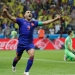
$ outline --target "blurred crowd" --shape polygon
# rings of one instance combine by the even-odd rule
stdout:
[[[2,7],[5,5],[9,8],[7,9],[12,16],[17,17],[23,18],[23,16],[26,10],[31,10],[33,15],[33,18],[31,19],[36,20],[43,21],[55,18],[58,14],[62,14],[60,15],[62,16],[60,20],[52,23],[48,25],[46,25],[42,27],[45,31],[46,34],[66,34],[68,30],[73,30],[75,33],[75,0],[0,0],[0,35],[5,35],[5,38],[9,38],[10,35],[14,35],[15,37],[15,38],[19,36],[17,36],[18,32],[18,28],[19,28],[17,24],[15,23],[14,23],[8,19],[2,17]],[[39,27],[34,30],[34,34],[39,34],[37,33],[40,27]]]

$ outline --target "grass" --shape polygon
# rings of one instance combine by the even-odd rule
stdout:
[[[75,62],[73,61],[66,61],[68,62],[63,61],[64,50],[57,50],[47,51],[43,50],[39,51],[41,50],[36,50],[35,53],[35,58],[34,63],[30,71],[30,75],[75,75]],[[28,56],[26,52],[24,52],[24,53],[21,60],[18,62],[16,69],[17,69],[16,73],[12,73],[11,67],[13,58],[15,57],[15,51],[0,51],[0,75],[23,75],[23,73],[25,69],[27,61]]]

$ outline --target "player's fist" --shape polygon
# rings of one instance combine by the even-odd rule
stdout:
[[[3,11],[2,16],[6,18],[7,8],[4,4],[3,9]]]
[[[57,15],[57,19],[60,19],[61,17],[61,15]]]
[[[3,10],[3,13],[7,12],[7,9],[5,7]]]
[[[7,8],[4,4],[3,9],[3,13],[7,12]]]
[[[4,7],[3,11],[2,16],[6,18],[6,14],[5,14],[7,11]]]

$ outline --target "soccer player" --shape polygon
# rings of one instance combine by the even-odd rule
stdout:
[[[60,15],[59,15],[55,18],[51,20],[43,21],[45,22],[32,21],[32,14],[30,10],[29,12],[29,10],[25,12],[24,17],[25,18],[18,18],[12,17],[9,13],[5,7],[3,10],[3,12],[4,16],[8,18],[19,25],[19,35],[17,48],[16,52],[16,56],[13,61],[12,66],[12,71],[15,72],[16,70],[16,65],[20,59],[25,49],[27,53],[28,53],[29,57],[26,68],[24,72],[24,75],[29,75],[29,71],[33,63],[35,50],[33,49],[35,48],[33,42],[33,32],[34,28],[36,28],[38,26],[46,25],[50,23],[60,19]]]
[[[73,52],[74,52],[74,49],[72,47],[72,43],[73,31],[69,30],[71,31],[68,31],[68,36],[65,41],[65,50],[64,61],[68,60],[66,59],[75,60],[75,56]]]

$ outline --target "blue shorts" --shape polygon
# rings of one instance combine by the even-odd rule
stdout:
[[[32,44],[30,44],[26,46],[22,46],[18,45],[16,52],[17,55],[20,56],[22,55],[24,50],[29,51],[27,50],[34,49],[35,48],[34,44],[30,43]]]

